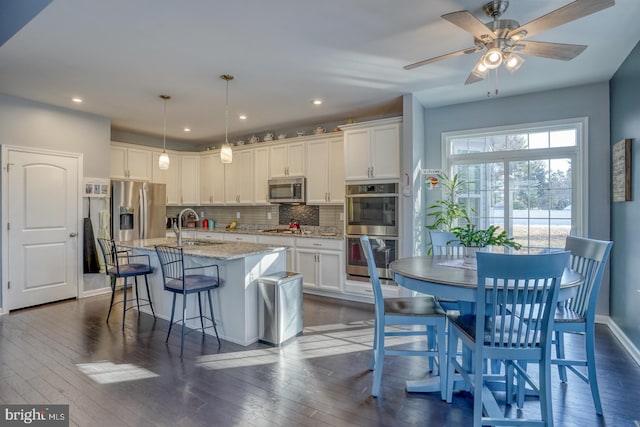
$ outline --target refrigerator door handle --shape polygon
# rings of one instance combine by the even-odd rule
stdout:
[[[146,239],[146,226],[145,222],[146,216],[146,203],[145,190],[140,188],[139,193],[139,239]]]

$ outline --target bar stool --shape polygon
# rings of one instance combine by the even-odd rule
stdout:
[[[211,295],[211,290],[219,287],[224,282],[220,279],[219,272],[219,266],[215,264],[185,268],[183,252],[182,248],[176,247],[156,245],[155,248],[159,259],[164,280],[164,289],[173,293],[172,309],[169,328],[165,342],[168,342],[174,320],[176,297],[178,294],[182,295],[182,323],[180,357],[182,358],[183,354],[185,330],[185,324],[187,320],[194,319],[198,317],[186,318],[186,303],[187,295],[197,293],[201,327],[203,335],[205,330],[204,319],[208,319],[212,325],[206,328],[213,327],[219,347],[221,345],[216,326]],[[203,315],[201,298],[201,292],[206,292],[208,298],[211,318]],[[184,274],[187,271],[207,268],[215,268],[216,274],[212,276],[201,274]]]
[[[126,311],[134,307],[133,306],[127,307],[128,277],[134,277],[136,301],[136,305],[139,311],[140,305],[137,277],[144,276],[147,295],[147,299],[141,299],[145,302],[142,306],[148,305],[151,309],[154,319],[156,317],[150,295],[147,275],[153,273],[149,260],[149,255],[144,254],[136,255],[132,254],[130,250],[118,249],[114,240],[110,239],[98,238],[98,242],[102,251],[107,274],[111,279],[111,284],[112,292],[110,305],[106,321],[108,322],[114,304],[123,304],[122,328],[124,332]],[[123,299],[114,303],[117,279],[124,278],[123,291]]]

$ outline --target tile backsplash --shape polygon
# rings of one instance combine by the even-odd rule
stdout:
[[[270,205],[266,206],[166,206],[166,216],[175,218],[184,207],[191,207],[200,215],[204,214],[204,218],[213,219],[216,223],[216,227],[223,227],[236,220],[240,228],[254,229],[275,228],[287,225],[292,218],[298,220],[302,226],[317,227],[328,231],[343,232],[344,228],[344,221],[340,219],[343,211],[343,206],[280,205]]]

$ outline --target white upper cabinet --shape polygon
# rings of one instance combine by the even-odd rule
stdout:
[[[110,177],[113,179],[124,179],[144,181],[151,181],[152,177],[152,158],[151,151],[143,149],[125,147],[121,145],[113,145],[112,143],[110,153]]]
[[[261,147],[253,149],[254,159],[254,184],[253,188],[254,200],[255,204],[268,204],[268,190],[269,168],[269,151],[268,147]]]
[[[344,203],[344,160],[343,137],[328,139],[307,142],[307,163],[306,167],[307,175],[307,204],[340,204]]]
[[[253,180],[254,175],[253,150],[246,149],[244,150],[234,150],[232,163],[225,164],[225,201],[227,205],[240,204],[253,204]]]
[[[400,174],[400,119],[387,120],[375,122],[364,123],[356,126],[345,126],[344,132],[345,174],[345,180],[397,179]]]
[[[224,204],[224,164],[221,162],[219,152],[208,152],[200,157],[200,205],[219,205]]]
[[[180,155],[180,180],[181,200],[181,204],[194,205],[198,205],[200,202],[200,189],[199,185],[200,179],[200,155]]]
[[[270,178],[293,176],[305,176],[305,142],[299,142],[297,143],[284,143],[270,147],[269,156],[269,162]]]
[[[152,151],[152,181],[155,183],[162,183],[166,185],[166,205],[180,205],[180,173],[179,175],[180,166],[179,155],[168,152],[170,163],[169,168],[166,170],[159,169],[158,164],[158,160],[162,152],[158,151]]]

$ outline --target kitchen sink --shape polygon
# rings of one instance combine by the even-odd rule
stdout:
[[[186,240],[188,241],[183,241],[183,246],[207,246],[219,244],[223,244],[225,242],[218,240]]]
[[[296,230],[284,229],[266,229],[268,230],[263,230],[264,233],[283,234],[300,234],[301,232]]]

